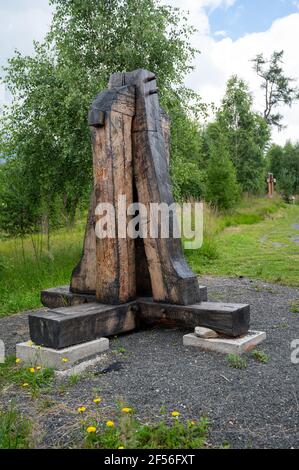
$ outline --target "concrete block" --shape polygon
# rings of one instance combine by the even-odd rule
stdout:
[[[257,331],[249,331],[248,334],[242,336],[238,338],[227,338],[223,337],[207,339],[197,337],[195,334],[188,334],[183,337],[183,342],[184,346],[190,346],[199,348],[203,350],[221,353],[222,354],[236,354],[240,355],[250,351],[256,347],[259,344],[266,339],[266,333]]]
[[[101,338],[96,340],[84,343],[58,350],[35,345],[30,342],[20,343],[16,345],[16,356],[21,359],[23,363],[33,366],[39,365],[46,367],[54,368],[56,370],[65,370],[70,368],[76,364],[98,354],[99,354],[109,349],[109,340],[106,338]]]

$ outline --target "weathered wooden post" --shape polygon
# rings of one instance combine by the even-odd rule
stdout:
[[[275,190],[275,186],[276,180],[273,175],[272,173],[268,173],[267,181],[268,185],[268,194],[269,198],[273,198]]]
[[[89,115],[89,123],[92,135],[94,184],[91,199],[82,257],[72,274],[71,285],[42,291],[42,302],[51,310],[34,313],[29,318],[31,339],[36,343],[52,348],[59,349],[100,338],[154,325],[173,325],[186,328],[205,326],[230,337],[237,337],[247,333],[249,328],[250,310],[248,305],[225,304],[207,302],[207,288],[199,286],[197,277],[190,269],[183,255],[181,240],[171,235],[165,239],[160,233],[160,220],[156,238],[148,234],[143,238],[132,239],[126,231],[121,237],[118,230],[119,214],[118,200],[125,196],[125,210],[133,202],[141,203],[148,209],[151,205],[165,203],[168,207],[173,204],[169,168],[170,121],[159,104],[156,76],[145,70],[137,70],[129,73],[116,73],[111,76],[108,89],[97,96],[92,105]],[[98,208],[108,203],[115,209],[110,219],[116,230],[115,237],[101,238],[96,229],[101,221],[102,214]],[[130,216],[126,215],[123,225],[127,226]]]

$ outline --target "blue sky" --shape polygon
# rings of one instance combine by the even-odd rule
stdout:
[[[212,34],[219,32],[226,32],[226,35],[235,40],[246,34],[265,31],[270,28],[273,21],[299,11],[298,10],[299,2],[291,0],[238,0],[230,7],[221,6],[217,8],[208,8],[208,13],[210,24]]]

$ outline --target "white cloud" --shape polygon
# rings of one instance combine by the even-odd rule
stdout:
[[[264,100],[263,94],[260,88],[260,81],[253,70],[250,61],[257,54],[261,52],[269,57],[274,50],[285,50],[284,69],[288,75],[299,79],[299,56],[298,52],[299,34],[299,12],[277,20],[272,25],[270,29],[264,32],[248,34],[234,41],[226,35],[226,31],[218,31],[212,37],[209,23],[208,12],[218,7],[227,8],[234,4],[236,0],[162,0],[162,2],[190,11],[190,21],[200,30],[194,37],[192,42],[195,47],[201,51],[195,62],[195,70],[186,80],[187,85],[196,90],[201,94],[203,101],[208,103],[213,102],[218,106],[224,94],[227,80],[235,73],[248,83],[254,98],[255,109],[262,112]],[[273,131],[273,141],[283,145],[287,139],[299,140],[299,104],[295,104],[292,108],[284,107],[280,110],[284,116],[284,123],[288,127],[281,132]],[[294,1],[299,9],[299,0]]]
[[[213,101],[218,106],[225,91],[226,82],[232,74],[237,74],[248,83],[254,97],[255,109],[263,111],[264,96],[260,88],[260,81],[253,70],[250,61],[256,54],[261,52],[268,56],[275,50],[285,50],[284,67],[287,74],[292,77],[299,78],[299,59],[297,46],[299,39],[299,12],[275,21],[269,30],[264,32],[249,34],[235,41],[227,37],[219,41],[214,40],[209,34],[198,36],[197,47],[201,50],[201,54],[196,61],[196,70],[187,78],[187,85],[199,91],[204,101],[209,102]],[[282,144],[288,139],[299,140],[299,104],[295,104],[292,109],[283,106],[284,122],[289,127],[281,132],[273,132],[273,140]]]
[[[221,31],[217,31],[213,34],[217,37],[226,37],[227,35],[227,31],[223,30],[219,30]]]
[[[237,0],[160,0],[162,4],[165,4],[180,8],[190,13],[190,19],[192,23],[198,30],[200,34],[210,34],[210,28],[208,16],[206,10],[211,11],[219,7],[227,8],[233,5]],[[196,42],[197,34],[194,38],[193,42]]]
[[[13,53],[16,48],[25,54],[30,54],[33,50],[33,39],[38,40],[42,40],[48,30],[51,18],[51,11],[46,0],[31,0],[26,2],[20,3],[20,6],[13,8],[13,4],[9,5],[9,3],[0,7],[0,65],[4,65],[7,60]]]

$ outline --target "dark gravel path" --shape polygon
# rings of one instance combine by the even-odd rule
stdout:
[[[291,364],[291,342],[299,337],[298,314],[290,311],[291,302],[299,299],[299,290],[245,279],[208,278],[201,279],[209,288],[209,300],[250,303],[252,307],[251,329],[265,330],[269,338],[259,347],[271,357],[267,364],[258,363],[249,354],[247,370],[230,369],[225,356],[182,347],[183,330],[154,330],[126,335],[111,341],[111,351],[104,356],[101,364],[90,370],[74,385],[70,386],[66,380],[62,382],[57,379],[54,390],[34,401],[26,392],[13,387],[2,391],[2,400],[6,407],[9,398],[15,400],[18,408],[35,417],[38,423],[39,434],[37,445],[41,447],[74,446],[79,436],[79,419],[75,409],[81,405],[90,405],[94,394],[99,393],[103,397],[102,412],[103,417],[112,417],[119,399],[136,409],[137,416],[146,421],[161,418],[161,410],[179,410],[184,417],[195,419],[204,414],[208,416],[211,422],[209,444],[216,447],[227,441],[232,448],[299,448],[299,394],[298,365]],[[4,340],[8,350],[12,351],[16,342],[27,338],[27,314],[0,319],[0,338]],[[103,375],[94,375],[113,363],[117,363],[115,370]],[[47,407],[42,405],[49,402]]]

